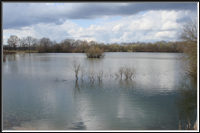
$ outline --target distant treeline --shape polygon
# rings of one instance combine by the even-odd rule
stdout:
[[[88,51],[91,46],[98,47],[104,51],[105,52],[183,52],[183,42],[172,42],[160,41],[153,43],[136,42],[128,43],[119,43],[121,44],[115,43],[110,44],[108,43],[106,44],[102,43],[98,43],[94,41],[84,41],[80,40],[68,39],[63,40],[59,43],[55,42],[57,41],[52,41],[48,38],[44,37],[40,39],[36,39],[29,36],[26,38],[18,39],[18,37],[14,35],[12,35],[8,40],[8,45],[4,45],[3,49],[8,50],[36,50],[39,52],[53,52],[57,53],[60,52],[64,53],[69,52],[67,53],[77,52],[81,53],[80,52],[84,53]]]

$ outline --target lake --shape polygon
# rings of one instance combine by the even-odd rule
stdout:
[[[104,59],[88,59],[84,53],[39,53],[6,55],[5,60],[2,65],[3,122],[3,129],[6,130],[93,130],[178,130],[180,124],[182,130],[186,129],[189,120],[193,127],[197,117],[197,82],[183,73],[183,65],[179,59],[183,55],[180,53],[160,53],[138,52],[106,52]],[[134,68],[135,72],[132,79],[128,79],[116,77],[119,67],[125,67]],[[79,74],[79,79],[76,80],[72,65],[73,58],[83,67]],[[99,72],[103,72],[102,80],[99,81],[96,77]],[[94,75],[94,80],[90,80],[88,76],[89,73]],[[81,75],[83,71],[83,78]]]

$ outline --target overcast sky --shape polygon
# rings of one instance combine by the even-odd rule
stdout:
[[[138,42],[136,41],[145,42],[153,42],[165,40],[166,41],[178,41],[177,35],[180,31],[182,25],[187,21],[197,17],[197,3],[136,3],[130,2],[128,3],[3,3],[3,36],[4,44],[7,44],[7,39],[12,35],[16,35],[20,38],[28,36],[31,36],[39,39],[43,37],[47,37],[58,42],[59,42],[67,38],[78,40],[77,39],[90,41],[93,40],[102,43]]]

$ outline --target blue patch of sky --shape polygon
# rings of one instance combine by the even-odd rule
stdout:
[[[110,17],[109,19],[105,19],[104,22],[110,22],[122,19],[122,17],[120,16],[116,16],[114,17]]]
[[[81,27],[86,28],[90,26],[91,25],[96,25],[96,23],[94,23],[98,20],[96,19],[72,19],[68,20],[76,24]]]
[[[147,13],[147,11],[140,11],[142,12],[138,13],[142,15]]]
[[[122,19],[122,17],[121,16],[117,16],[115,17],[111,17],[107,19],[100,18],[92,19],[72,19],[68,20],[84,28],[87,28],[91,25],[101,25],[105,22],[110,22]]]

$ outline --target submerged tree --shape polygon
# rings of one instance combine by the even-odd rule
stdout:
[[[197,21],[196,19],[192,19],[194,20],[187,22],[184,26],[183,24],[183,28],[181,34],[180,33],[179,37],[183,42],[183,46],[184,58],[183,56],[184,61],[188,63],[186,67],[185,65],[186,72],[191,75],[196,77],[197,75]]]
[[[75,74],[76,80],[78,80],[78,76],[79,72],[81,69],[82,68],[80,64],[78,63],[76,58],[73,58],[72,65],[72,69],[74,70]]]

